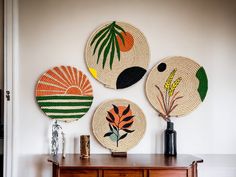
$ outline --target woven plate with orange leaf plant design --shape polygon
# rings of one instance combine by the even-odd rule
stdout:
[[[121,99],[113,100],[104,103],[99,106],[96,111],[93,117],[93,123],[92,121],[93,131],[95,136],[101,144],[107,148],[112,150],[114,152],[125,152],[134,146],[139,142],[143,135],[145,131],[146,125],[145,117],[143,113],[139,107],[135,104],[127,100]]]

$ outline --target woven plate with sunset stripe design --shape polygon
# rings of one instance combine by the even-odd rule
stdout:
[[[81,72],[81,71],[74,67],[68,66],[61,66],[59,67],[55,67],[49,70],[41,76],[36,86],[36,99],[40,107],[45,114],[50,118],[68,122],[78,119],[85,115],[85,114],[89,109],[92,103],[93,99],[93,93],[91,84],[86,75]]]

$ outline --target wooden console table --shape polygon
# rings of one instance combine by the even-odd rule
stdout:
[[[64,159],[59,155],[57,159],[53,158],[49,158],[48,161],[52,162],[53,170],[52,177],[197,177],[197,164],[204,161],[203,160],[193,156],[189,155],[178,155],[175,157],[167,157],[163,155],[159,154],[128,154],[126,158],[124,157],[113,157],[108,154],[92,154],[89,159],[81,159],[79,154],[70,154]]]

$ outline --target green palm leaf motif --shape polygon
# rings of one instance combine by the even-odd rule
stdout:
[[[110,67],[111,71],[112,70],[113,60],[114,62],[115,53],[115,51],[118,58],[118,61],[120,61],[120,49],[116,35],[117,37],[118,35],[121,39],[123,44],[125,45],[125,41],[123,36],[122,36],[121,32],[125,32],[123,33],[126,34],[125,30],[123,28],[116,24],[116,21],[111,22],[113,23],[107,25],[99,31],[96,34],[93,38],[90,44],[91,47],[94,46],[93,50],[93,54],[94,56],[96,52],[98,53],[97,58],[97,63],[98,65],[101,56],[103,53],[102,68],[104,69],[108,56],[110,59],[110,63],[109,61]]]

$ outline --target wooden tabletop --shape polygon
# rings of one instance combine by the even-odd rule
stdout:
[[[180,154],[175,157],[168,157],[162,154],[128,154],[127,157],[113,157],[109,154],[92,154],[89,159],[81,159],[79,154],[67,154],[65,159],[63,159],[61,155],[57,155],[59,156],[57,158],[49,157],[48,161],[53,163],[61,168],[75,168],[73,167],[80,168],[113,168],[117,168],[119,167],[123,169],[124,168],[141,168],[139,167],[146,168],[167,168],[171,166],[171,167],[176,168],[189,168],[192,164],[197,163],[203,162],[203,160],[199,158],[189,155]]]

